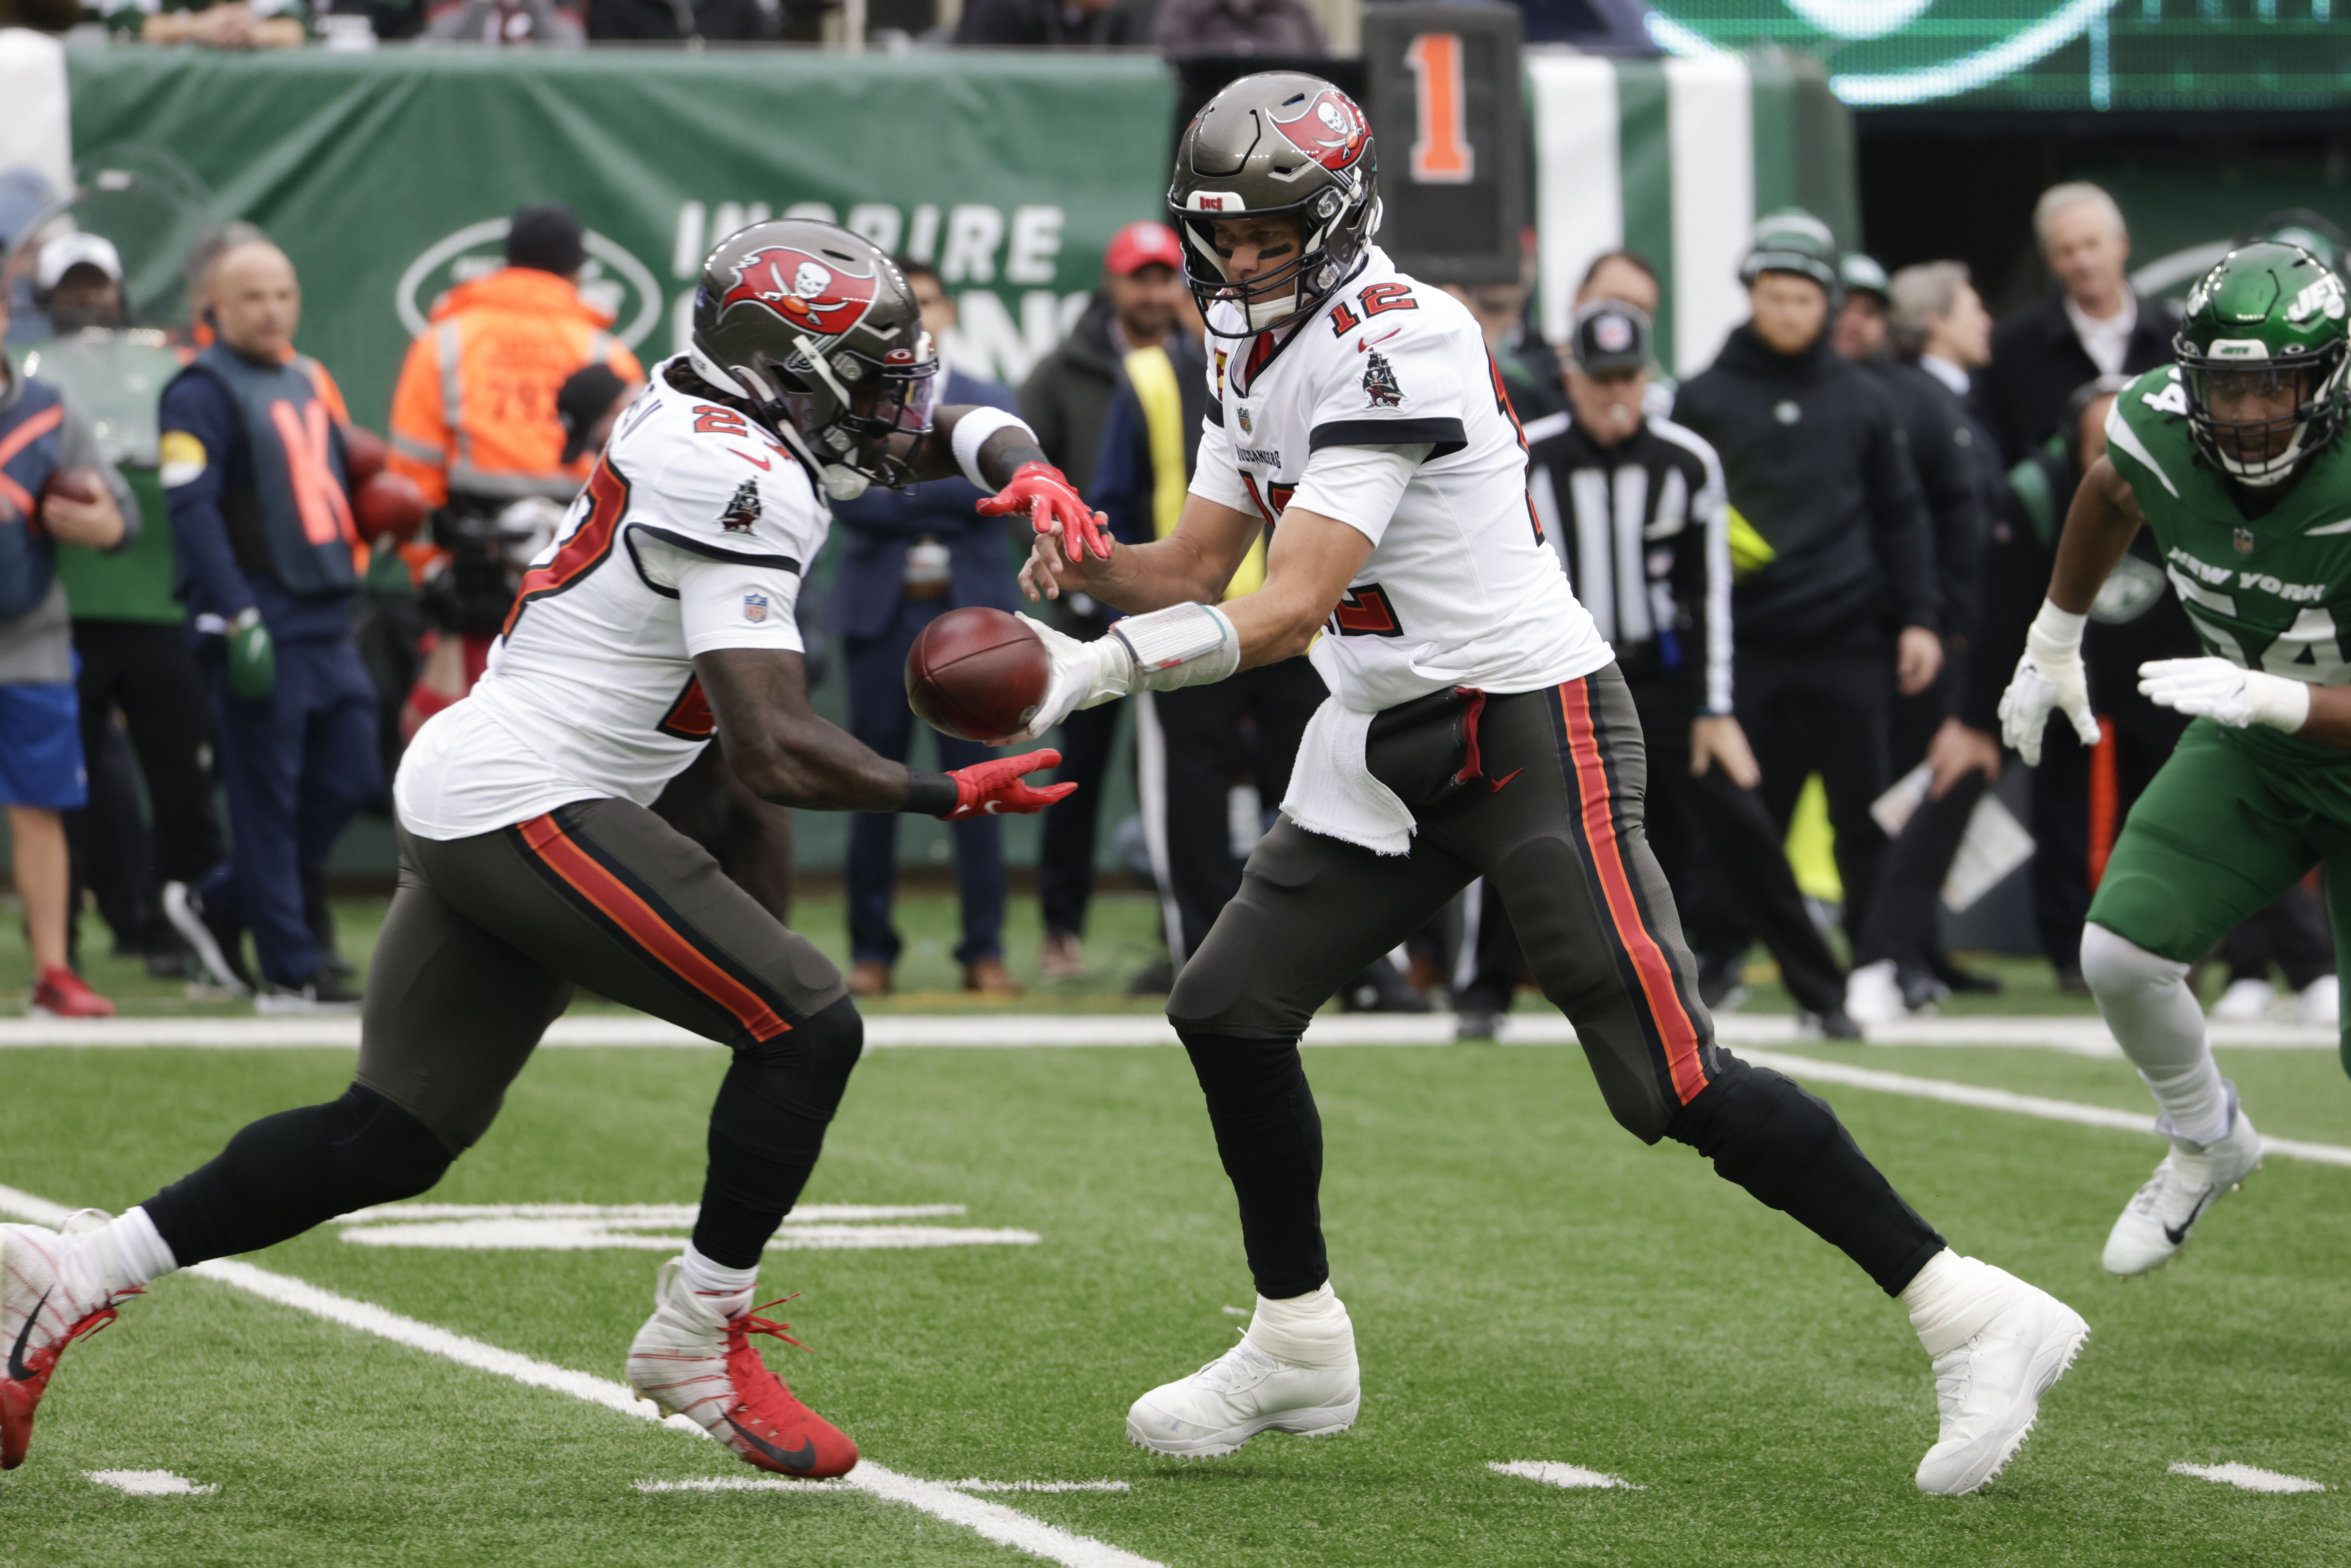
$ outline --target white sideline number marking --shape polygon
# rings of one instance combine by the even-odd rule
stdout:
[[[219,1489],[215,1484],[200,1484],[166,1470],[140,1470],[109,1469],[86,1471],[85,1476],[92,1482],[137,1496],[197,1496],[215,1493]]]
[[[2233,1461],[2215,1466],[2200,1466],[2180,1462],[2169,1466],[2170,1473],[2191,1476],[2258,1492],[2273,1493],[2321,1492],[2327,1490],[2323,1483]]]
[[[708,1433],[682,1416],[660,1417],[627,1385],[528,1357],[308,1283],[230,1260],[214,1260],[183,1270],[335,1322],[532,1386],[546,1388],[707,1441]],[[844,1479],[847,1488],[907,1506],[967,1528],[989,1540],[1071,1568],[1165,1568],[1164,1564],[948,1487],[887,1469],[867,1458]],[[47,1226],[59,1225],[71,1210],[38,1196],[0,1185],[0,1210]]]
[[[1562,1462],[1532,1460],[1489,1463],[1488,1468],[1493,1471],[1564,1489],[1608,1489],[1642,1490],[1646,1488],[1615,1476]]]

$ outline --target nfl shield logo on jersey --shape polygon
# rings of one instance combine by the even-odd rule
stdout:
[[[769,601],[767,596],[757,593],[747,593],[744,598],[744,619],[750,622],[762,622],[768,618]]]

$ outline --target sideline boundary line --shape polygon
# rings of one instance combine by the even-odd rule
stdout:
[[[356,1330],[530,1386],[553,1391],[705,1440],[712,1440],[703,1428],[680,1416],[658,1416],[626,1385],[522,1355],[253,1265],[225,1259],[200,1263],[182,1270]],[[1164,1564],[933,1481],[901,1474],[862,1458],[842,1484],[968,1529],[991,1541],[1071,1568],[1164,1568]],[[21,1189],[0,1185],[0,1210],[47,1226],[59,1224],[71,1210]]]
[[[1746,1051],[1742,1058],[1754,1065],[1770,1067],[1802,1082],[1831,1082],[1887,1093],[2161,1137],[2151,1115],[1940,1080],[1912,1077],[1828,1061],[1769,1051]],[[2351,1168],[2351,1147],[2262,1135],[2264,1154]]]

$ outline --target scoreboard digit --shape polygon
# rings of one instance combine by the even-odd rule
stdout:
[[[1435,281],[1473,283],[1515,279],[1521,266],[1520,235],[1528,205],[1520,83],[1521,19],[1517,7],[1414,4],[1367,5],[1363,16],[1365,107],[1384,157],[1380,177],[1386,218],[1378,239],[1403,271]]]

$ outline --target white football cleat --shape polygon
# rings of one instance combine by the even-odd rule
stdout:
[[[2085,1321],[2053,1295],[1987,1265],[2005,1300],[1981,1331],[1933,1362],[1940,1424],[1938,1439],[1920,1462],[1915,1479],[1919,1490],[1929,1494],[1959,1496],[1974,1491],[1993,1480],[2022,1446],[2034,1422],[2042,1396],[2069,1369],[2089,1331]]]
[[[2229,1134],[2212,1144],[2200,1146],[2175,1138],[2172,1149],[2131,1199],[2111,1230],[2103,1253],[2103,1267],[2112,1274],[2127,1277],[2144,1273],[2165,1264],[2179,1253],[2204,1210],[2262,1163],[2262,1143],[2246,1113],[2235,1103],[2231,1088],[2232,1119]]]
[[[1897,967],[1894,960],[1887,959],[1857,967],[1848,975],[1845,995],[1845,1012],[1855,1023],[1865,1029],[1904,1020],[1908,1015],[1897,977]]]
[[[66,1258],[65,1236],[104,1228],[110,1217],[96,1209],[85,1209],[68,1216],[58,1230],[28,1224],[0,1225],[0,1347],[5,1347],[5,1362],[0,1364],[0,1470],[17,1468],[28,1451],[37,1410],[61,1354],[76,1340],[104,1328],[117,1318],[114,1303],[141,1291],[108,1289],[103,1283],[104,1267],[71,1266]]]
[[[2246,977],[2232,981],[2211,1007],[2209,1017],[2215,1021],[2258,1021],[2265,1019],[2277,996],[2267,978]]]
[[[1361,1403],[1359,1364],[1351,1349],[1343,1360],[1329,1366],[1299,1366],[1274,1358],[1245,1339],[1191,1375],[1150,1391],[1133,1404],[1126,1422],[1129,1441],[1155,1454],[1198,1458],[1229,1454],[1259,1432],[1273,1429],[1309,1438],[1345,1431],[1355,1420]]]

